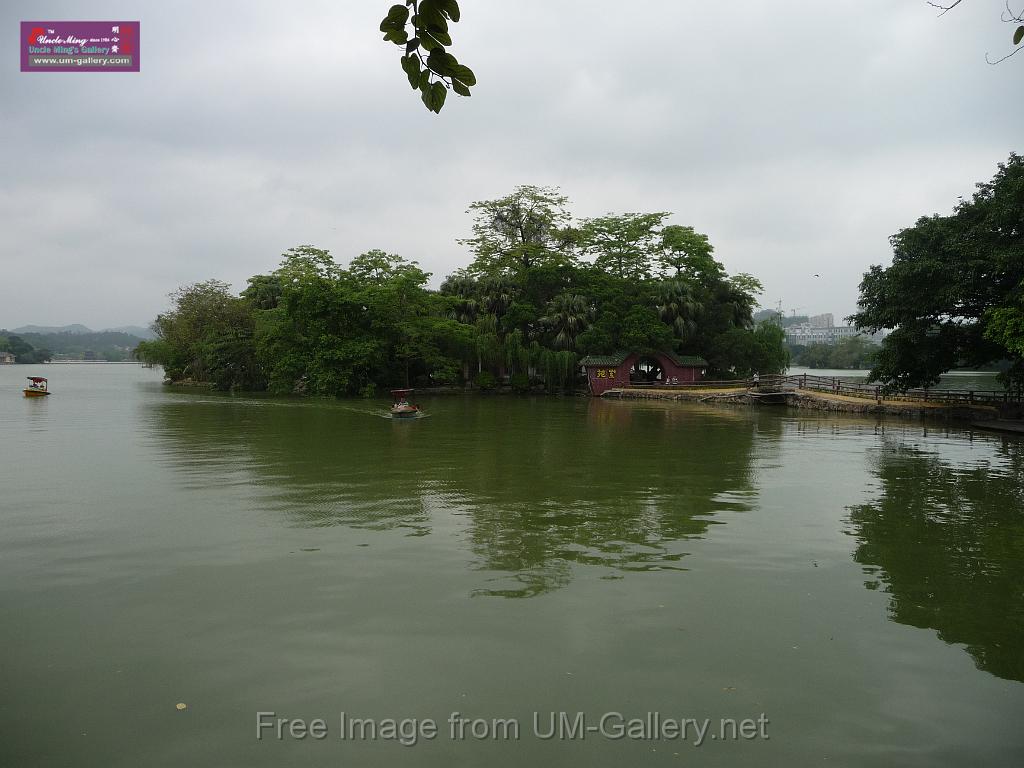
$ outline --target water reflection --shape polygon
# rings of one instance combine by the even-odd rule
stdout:
[[[604,568],[602,578],[616,579],[631,571],[683,570],[688,540],[703,537],[719,512],[749,510],[753,500],[750,461],[755,429],[748,415],[684,409],[672,404],[611,403],[585,400],[586,417],[575,413],[573,423],[538,423],[536,439],[523,445],[526,451],[536,451],[537,459],[509,475],[498,444],[478,446],[477,455],[485,457],[456,481],[461,492],[477,502],[471,506],[469,541],[476,558],[474,567],[487,575],[488,583],[474,594],[509,597],[533,596],[557,588],[569,580],[577,564]]]
[[[884,588],[891,596],[889,609],[892,620],[915,627],[935,629],[945,642],[963,644],[979,668],[1005,679],[1024,681],[1024,449],[1021,440],[990,441],[972,446],[961,441],[911,443],[896,439],[885,439],[875,457],[873,470],[882,488],[877,501],[852,508],[849,516],[858,544],[854,557],[871,577],[867,588]]]
[[[779,427],[776,419],[758,425],[750,413],[681,408],[673,404],[608,403],[592,400],[450,398],[429,402],[431,418],[412,424],[376,419],[365,407],[343,403],[218,397],[207,395],[172,395],[150,404],[144,415],[152,445],[180,471],[192,488],[244,486],[258,507],[277,511],[294,524],[313,527],[342,525],[371,530],[405,529],[413,536],[445,531],[470,557],[469,567],[482,575],[476,595],[519,597],[538,595],[567,585],[581,565],[602,568],[599,577],[613,579],[641,570],[683,570],[688,540],[704,536],[720,512],[749,510],[752,504],[751,455],[755,434]]]
[[[251,490],[257,506],[279,511],[295,524],[311,527],[346,525],[373,530],[406,528],[412,536],[430,533],[429,517],[416,474],[403,456],[408,447],[398,434],[395,440],[382,439],[381,431],[392,431],[392,422],[377,418],[364,407],[263,398],[203,395],[176,395],[149,405],[143,417],[151,427],[152,445],[186,477],[186,487],[199,490],[237,485]]]

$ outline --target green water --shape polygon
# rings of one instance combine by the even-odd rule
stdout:
[[[54,396],[33,401],[19,396],[24,366],[0,368],[0,723],[0,766],[448,766],[797,765],[898,766],[1020,764],[1024,745],[1024,441],[962,428],[679,404],[605,402],[588,399],[422,398],[429,418],[401,423],[379,417],[385,403],[278,400],[167,390],[155,372],[131,366],[46,366]],[[585,712],[588,726],[606,714],[712,719],[767,717],[766,739],[609,738],[600,732],[548,741],[533,732],[533,714]],[[407,747],[393,740],[339,739],[339,712],[355,717],[434,719],[439,735]],[[326,739],[256,739],[256,712],[327,721]],[[450,713],[520,722],[519,740],[452,738]]]

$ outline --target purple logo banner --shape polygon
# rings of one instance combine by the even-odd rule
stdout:
[[[109,71],[140,72],[139,40],[140,21],[21,21],[21,72],[28,72],[104,72]]]

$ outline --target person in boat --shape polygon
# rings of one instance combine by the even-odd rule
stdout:
[[[752,379],[752,388],[759,388],[759,372],[754,372]]]

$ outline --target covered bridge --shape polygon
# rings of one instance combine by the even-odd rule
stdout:
[[[668,353],[623,353],[613,355],[584,357],[580,364],[586,369],[590,393],[598,397],[609,389],[633,386],[670,386],[700,381],[706,372],[707,362],[702,358],[694,356],[680,356]]]

